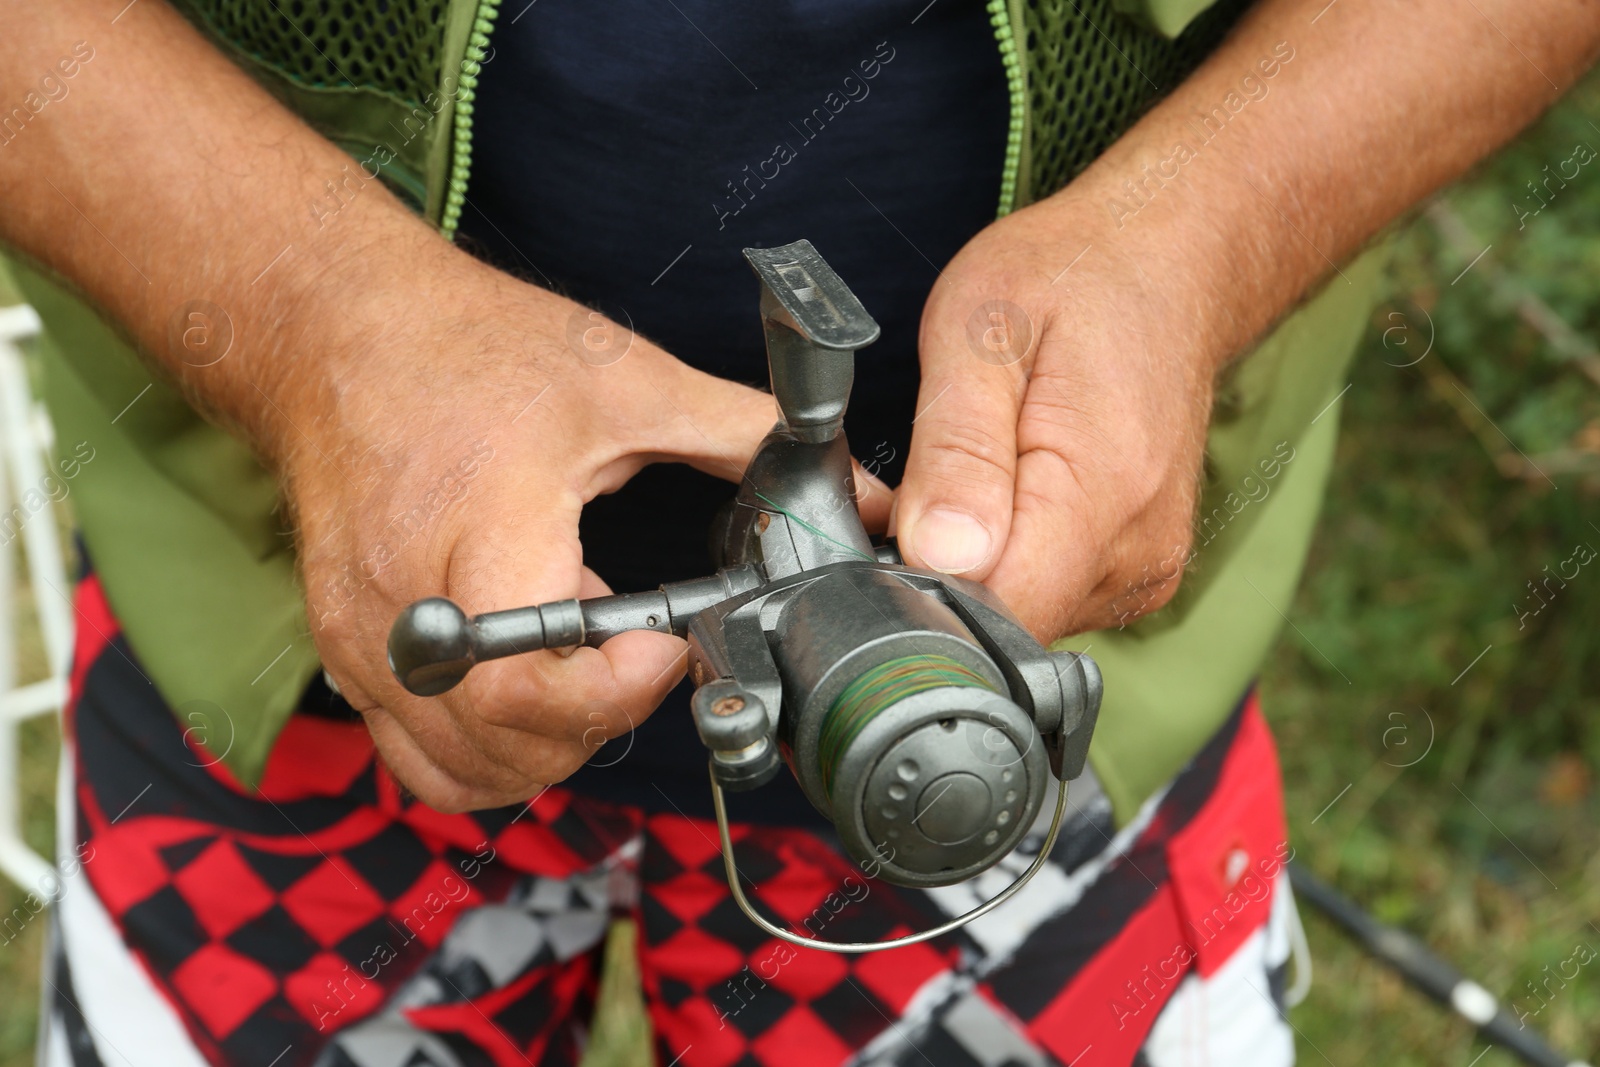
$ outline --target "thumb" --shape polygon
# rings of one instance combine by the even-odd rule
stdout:
[[[1011,360],[1002,333],[999,347],[983,347],[988,335],[981,328],[949,331],[954,336],[941,336],[939,329],[924,330],[922,382],[905,477],[897,492],[896,519],[899,545],[907,563],[977,580],[985,579],[999,559],[1010,531],[1017,464],[1017,421],[1026,380],[1017,360]],[[974,333],[974,345],[967,345],[967,333]]]

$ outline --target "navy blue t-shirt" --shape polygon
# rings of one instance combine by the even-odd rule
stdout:
[[[853,451],[894,485],[903,469],[918,387],[917,334],[922,308],[941,267],[995,215],[1008,119],[1004,69],[983,4],[974,0],[793,0],[786,4],[734,4],[703,0],[625,0],[602,7],[571,0],[504,6],[475,104],[473,171],[459,232],[470,248],[498,266],[601,309],[697,368],[765,387],[766,369],[756,281],[739,251],[809,238],[882,326],[881,340],[861,353],[846,425]],[[586,563],[620,593],[711,572],[707,529],[733,487],[685,467],[660,464],[585,509],[581,530]],[[609,744],[567,784],[581,792],[655,809],[710,815],[706,763],[681,686],[645,725]],[[818,817],[786,772],[770,785],[732,800],[735,818],[815,825]]]

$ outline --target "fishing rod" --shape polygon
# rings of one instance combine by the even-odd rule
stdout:
[[[1380,960],[1392,967],[1409,983],[1472,1024],[1484,1040],[1507,1049],[1534,1067],[1589,1067],[1587,1061],[1560,1053],[1550,1046],[1538,1032],[1526,1026],[1489,991],[1405,931],[1378,921],[1351,899],[1296,861],[1287,865],[1296,899],[1310,903]]]

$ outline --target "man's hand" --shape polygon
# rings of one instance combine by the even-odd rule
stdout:
[[[1037,205],[991,225],[950,263],[929,297],[921,332],[923,379],[906,478],[896,505],[901,547],[912,562],[989,583],[1032,630],[1050,636],[1115,624],[1119,615],[1157,607],[1175,591],[1178,566],[1167,566],[1165,579],[1153,571],[1163,561],[1185,559],[1211,400],[1211,374],[1196,349],[1204,332],[1158,292],[1136,264],[1090,246],[1083,236],[1100,229],[1087,206],[1060,201]],[[1124,594],[1137,583],[1142,596],[1132,602]]]
[[[772,396],[698,371],[581,306],[444,249],[431,271],[408,270],[402,283],[344,297],[321,340],[318,373],[302,383],[279,381],[254,435],[284,480],[298,535],[311,629],[325,667],[366,721],[391,771],[423,800],[441,810],[470,810],[513,803],[574,772],[609,739],[640,725],[684,674],[686,645],[680,638],[649,632],[622,633],[596,649],[537,652],[478,665],[460,686],[439,698],[420,699],[404,691],[388,671],[384,645],[401,609],[422,597],[448,596],[470,615],[611,592],[584,564],[577,526],[585,502],[619,488],[649,462],[683,462],[736,483],[778,414]],[[857,467],[864,517],[886,521],[889,493]],[[633,533],[642,543],[655,533],[642,527]]]
[[[444,594],[474,613],[606,591],[583,567],[576,522],[584,501],[617,487],[650,460],[679,460],[734,479],[776,415],[770,396],[696,372],[641,338],[613,338],[626,354],[585,352],[584,337],[597,328],[587,309],[483,266],[449,244],[372,179],[334,215],[312,209],[356,164],[277,103],[160,1],[89,0],[16,12],[0,45],[0,99],[20,100],[28,76],[80,40],[96,49],[64,105],[55,105],[0,153],[0,238],[66,277],[136,339],[145,355],[203,411],[242,435],[283,479],[298,530],[312,632],[327,669],[367,719],[385,761],[421,800],[450,811],[524,800],[577,768],[605,739],[640,723],[682,672],[684,642],[658,634],[623,634],[599,650],[537,654],[483,666],[445,700],[420,700],[403,691],[386,670],[385,637],[397,613],[413,599]],[[234,339],[224,358],[196,357],[174,317],[199,297],[227,311]],[[888,492],[877,485],[865,503],[869,520],[886,518]]]
[[[265,420],[268,456],[283,473],[299,536],[313,637],[342,693],[363,712],[388,766],[419,798],[445,811],[512,803],[572,773],[608,739],[641,723],[682,675],[685,645],[679,638],[635,632],[567,656],[542,652],[479,666],[459,688],[439,699],[420,699],[402,691],[387,669],[383,650],[389,627],[404,605],[426,596],[450,596],[470,614],[610,591],[584,566],[577,519],[586,500],[617,488],[648,461],[683,461],[734,480],[776,416],[771,396],[700,373],[616,326],[600,359],[587,359],[581,339],[595,329],[585,308],[461,258],[426,291],[358,297],[340,308],[341,323],[328,338],[316,387],[279,389],[281,418]]]
[[[1587,0],[1430,0],[1403,6],[1317,0],[1262,0],[1201,67],[1066,189],[991,226],[967,245],[933,286],[921,328],[923,383],[907,472],[895,506],[900,545],[908,562],[987,581],[1045,640],[1125,621],[1170,599],[1185,562],[1215,375],[1384,225],[1507,140],[1573,83],[1600,50],[1600,18]]]

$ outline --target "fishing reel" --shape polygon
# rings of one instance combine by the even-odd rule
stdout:
[[[1087,656],[1043,647],[984,585],[903,564],[892,545],[874,546],[860,518],[843,419],[854,379],[854,352],[878,339],[879,326],[807,240],[781,247],[743,251],[759,279],[772,391],[782,419],[761,444],[714,536],[720,568],[712,577],[664,585],[656,591],[563,601],[468,617],[448,599],[432,598],[409,605],[394,624],[388,642],[390,667],[406,690],[427,697],[454,687],[476,663],[524,652],[599,644],[624,630],[653,630],[688,638],[694,724],[710,755],[711,784],[730,889],[747,915],[771,935],[805,946],[857,953],[930,939],[972,920],[1008,899],[1042,866],[1060,829],[1069,781],[1082,773],[1101,698],[1100,672]],[[813,805],[834,823],[844,850],[863,867],[897,886],[934,887],[960,882],[992,867],[1020,842],[1043,807],[1051,778],[1059,783],[1053,822],[1033,865],[1006,890],[950,923],[887,943],[834,943],[798,936],[767,922],[745,898],[734,863],[724,792],[758,789],[786,763]]]

